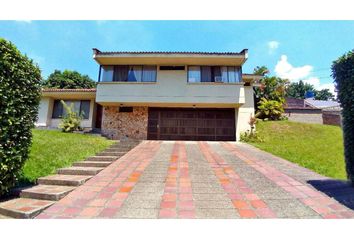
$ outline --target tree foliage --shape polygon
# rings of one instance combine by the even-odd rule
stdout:
[[[333,62],[332,67],[332,75],[335,80],[337,91],[338,89],[338,98],[342,108],[342,123],[344,142],[346,169],[347,175],[349,180],[354,184],[354,117],[354,53],[354,49],[339,58]]]
[[[260,119],[267,120],[280,120],[282,119],[282,115],[284,112],[283,105],[281,102],[274,100],[269,100],[265,98],[262,98],[258,106],[258,112],[256,113],[256,117]]]
[[[315,89],[313,85],[306,83],[305,83],[301,80],[298,82],[294,82],[290,84],[289,85],[286,91],[286,96],[288,97],[300,99],[304,99],[305,97],[306,92],[311,91],[315,93]]]
[[[288,84],[288,80],[284,79],[274,76],[269,76],[269,70],[264,66],[254,68],[254,74],[263,75],[265,76],[260,80],[260,87],[255,87],[254,90],[255,94],[256,110],[256,117],[261,119],[272,120],[282,120],[282,113],[284,112],[283,105],[285,103],[285,99],[286,89]]]
[[[24,163],[28,157],[29,150],[32,140],[32,128],[37,117],[38,109],[41,93],[41,75],[39,67],[35,65],[27,56],[22,55],[15,45],[8,41],[0,38],[0,196],[9,191],[9,189],[15,185],[17,181]]]
[[[323,100],[327,101],[328,100],[332,100],[334,99],[334,95],[331,93],[329,89],[321,89],[323,90],[315,91],[315,99],[318,100]]]
[[[306,95],[307,94],[305,93],[310,91],[314,93],[314,96],[316,100],[330,100],[334,99],[334,95],[331,93],[329,89],[316,90],[314,86],[308,83],[304,83],[301,79],[299,82],[294,82],[290,84],[289,85],[286,90],[286,97],[288,97],[300,99],[304,99]]]
[[[74,71],[66,70],[62,72],[60,70],[56,70],[51,74],[50,74],[46,81],[43,82],[43,87],[47,88],[68,89],[76,89],[95,88],[96,86],[96,82],[95,82],[87,75],[83,75],[76,71]]]
[[[254,74],[257,74],[262,73],[266,74],[260,81],[261,86],[257,88],[255,88],[255,93],[257,97],[259,100],[263,98],[276,101],[283,103],[285,102],[285,91],[288,84],[288,81],[274,76],[268,76],[269,70],[264,66],[260,67],[256,67],[254,70]]]

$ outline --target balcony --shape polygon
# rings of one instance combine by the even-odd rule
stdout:
[[[157,82],[100,82],[97,87],[96,101],[103,105],[110,105],[149,106],[190,107],[236,107],[245,103],[244,83],[224,83],[218,82],[188,83],[186,72],[175,72],[172,75],[171,72],[164,72],[160,71],[157,75]]]

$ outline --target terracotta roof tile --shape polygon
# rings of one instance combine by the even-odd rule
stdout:
[[[59,89],[50,88],[46,89],[42,89],[42,92],[96,92],[96,89],[95,88],[91,89]]]
[[[185,51],[111,51],[103,52],[95,48],[92,49],[95,51],[96,55],[102,55],[121,54],[137,54],[135,55],[142,54],[183,54],[202,55],[243,55],[249,50],[245,49],[240,52],[205,52]]]

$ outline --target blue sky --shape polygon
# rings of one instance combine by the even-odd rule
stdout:
[[[251,72],[256,65],[265,65],[270,69],[272,74],[295,81],[302,79],[313,84],[318,88],[332,87],[332,80],[330,76],[330,68],[332,61],[353,48],[354,30],[354,21],[0,21],[0,36],[12,41],[18,48],[36,61],[42,70],[42,74],[45,78],[56,69],[62,70],[67,69],[76,70],[97,80],[98,66],[92,59],[92,47],[107,51],[121,50],[132,51],[235,51],[240,51],[245,48],[249,48],[249,58],[244,67],[244,72]]]

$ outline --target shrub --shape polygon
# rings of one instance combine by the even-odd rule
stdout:
[[[78,130],[80,130],[80,126],[82,118],[82,116],[76,112],[74,110],[74,106],[73,102],[69,107],[63,100],[61,100],[61,104],[62,104],[65,110],[66,114],[63,116],[62,121],[59,126],[60,130],[61,128],[63,132],[72,132]]]
[[[354,184],[354,117],[354,54],[354,49],[338,59],[332,63],[332,76],[334,77],[338,94],[337,98],[338,98],[342,108],[342,125],[344,141],[344,145],[346,168],[347,175],[349,180]]]
[[[257,119],[251,115],[248,123],[250,126],[250,130],[249,130],[245,132],[241,133],[240,138],[241,141],[244,142],[263,142],[263,138],[261,138],[258,134],[255,129],[255,125],[257,121]]]
[[[41,89],[40,85],[41,79],[41,75],[39,67],[34,65],[33,61],[26,56],[22,55],[15,45],[4,39],[0,38],[0,196],[9,191],[9,189],[15,185],[17,181],[24,163],[28,157],[29,151],[32,140],[32,129],[36,120],[41,93]]]
[[[284,111],[283,106],[283,105],[281,102],[273,100],[267,100],[266,98],[262,98],[259,103],[257,112],[256,117],[265,120],[281,120],[283,119],[282,115]]]

